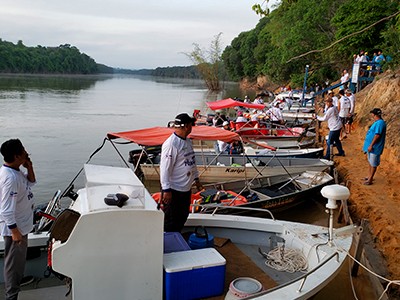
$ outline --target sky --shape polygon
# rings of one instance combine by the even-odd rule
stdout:
[[[197,43],[202,49],[208,49],[211,42],[217,34],[222,33],[221,40],[223,49],[236,37],[242,32],[254,29],[260,18],[252,11],[251,6],[258,1],[229,0],[88,0],[2,0],[0,12],[0,39],[16,44],[21,39],[25,46],[38,46],[51,47],[67,44],[77,47],[80,51],[92,57],[95,61],[112,67],[134,69],[174,66],[187,66],[193,64],[185,54],[194,50],[193,43]]]

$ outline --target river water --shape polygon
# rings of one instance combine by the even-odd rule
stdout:
[[[228,83],[224,92],[217,95],[208,93],[202,82],[195,80],[167,79],[122,75],[92,76],[40,76],[0,75],[0,142],[13,138],[20,138],[33,161],[38,184],[34,188],[36,204],[47,203],[57,189],[64,190],[90,156],[102,143],[108,132],[118,132],[154,126],[164,126],[178,114],[182,112],[192,113],[195,108],[205,112],[205,102],[230,97],[245,97],[239,90],[237,84]],[[324,203],[317,199],[303,204],[290,212],[282,214],[276,217],[290,220],[322,225],[327,225],[327,215],[324,210]],[[337,282],[330,286],[313,299],[353,299],[346,271]],[[119,166],[125,166],[112,147],[107,142],[105,147],[91,160],[92,163]],[[132,145],[118,146],[123,156],[127,157]],[[75,188],[79,188],[82,183],[78,178]],[[340,296],[335,292],[340,285]],[[249,91],[248,95],[255,97]],[[331,295],[330,289],[336,295]]]
[[[194,108],[203,108],[206,100],[216,100],[219,95],[209,95],[202,82],[194,80],[166,80],[148,77],[120,76],[70,76],[66,77],[28,76],[4,76],[0,76],[0,138],[2,142],[10,138],[20,138],[31,157],[34,164],[38,182],[35,191],[36,203],[47,202],[56,189],[64,189],[90,155],[102,142],[108,132],[116,132],[143,128],[153,126],[164,126],[180,112],[192,113]],[[94,161],[114,162],[117,157],[115,152],[106,148],[94,157]],[[127,156],[128,152],[122,154]]]

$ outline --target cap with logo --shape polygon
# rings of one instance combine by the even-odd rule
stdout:
[[[370,113],[375,114],[373,115],[381,116],[382,114],[382,110],[379,108],[375,108],[371,110]]]
[[[175,127],[182,127],[186,125],[186,124],[190,124],[194,125],[196,120],[194,117],[190,117],[187,113],[181,113],[175,117],[174,123]]]

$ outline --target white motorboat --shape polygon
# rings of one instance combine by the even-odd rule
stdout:
[[[292,176],[308,171],[315,171],[320,172],[328,170],[333,166],[333,162],[325,159],[307,158],[297,158],[285,157],[281,158],[273,157],[260,157],[252,160],[248,157],[218,156],[206,156],[198,155],[196,158],[199,175],[200,180],[205,183],[210,183],[224,181],[239,180],[253,178],[258,176],[263,177],[268,177],[291,174]],[[143,173],[146,180],[155,181],[159,180],[159,157],[154,157],[152,161],[140,164],[140,168]]]
[[[182,299],[220,297],[215,299],[239,299],[238,294],[253,299],[307,299],[314,295],[332,280],[342,267],[352,242],[352,234],[357,228],[353,226],[335,230],[333,226],[333,209],[337,207],[335,200],[346,200],[350,193],[346,187],[335,185],[323,187],[322,194],[330,199],[328,203],[330,227],[324,227],[265,218],[211,214],[190,214],[181,236],[189,236],[189,244],[193,233],[202,225],[208,234],[194,236],[209,241],[213,236],[214,248],[188,249],[185,239],[176,238],[181,242],[168,244],[166,239],[169,235],[163,233],[163,214],[141,182],[131,169],[85,164],[84,169],[86,181],[85,187],[79,190],[74,201],[56,220],[50,234],[52,241],[52,265],[54,270],[70,278],[72,285],[70,299]],[[43,299],[52,292],[52,299],[63,299],[68,287],[57,287],[22,291],[20,299]],[[277,260],[292,262],[296,261],[294,271]],[[34,234],[29,234],[29,241],[34,240]],[[54,201],[48,207],[53,208]],[[275,268],[289,271],[279,271]]]

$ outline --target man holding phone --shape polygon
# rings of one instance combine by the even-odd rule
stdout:
[[[33,213],[34,203],[31,188],[36,181],[33,165],[24,147],[19,139],[10,139],[2,144],[0,150],[4,158],[4,163],[0,170],[0,233],[3,237],[5,246],[4,251],[4,263],[5,297],[6,300],[14,300],[18,298],[18,294],[20,290],[20,285],[23,275],[26,261],[27,245],[27,234],[33,230]],[[26,170],[26,172],[19,169],[22,165]]]

